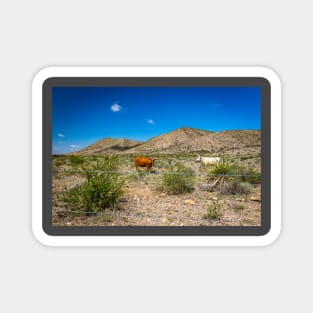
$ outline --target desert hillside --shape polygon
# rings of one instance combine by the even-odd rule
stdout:
[[[242,151],[249,152],[260,148],[261,140],[261,133],[257,130],[235,130],[218,132],[214,132],[187,127],[183,127],[162,135],[154,137],[145,142],[136,141],[125,139],[119,139],[107,138],[100,141],[74,153],[80,155],[98,155],[110,153],[123,154],[139,154],[164,153],[168,154],[173,153],[203,152],[216,153],[224,153],[230,151]]]
[[[76,152],[75,154],[82,155],[99,155],[109,153],[121,153],[137,146],[141,144],[143,142],[126,139],[122,139],[106,138],[105,139],[98,141],[95,143],[87,147]]]

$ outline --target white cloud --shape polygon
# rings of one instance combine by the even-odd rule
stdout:
[[[72,144],[73,145],[69,145],[69,147],[74,149],[79,148],[80,148],[80,146]]]
[[[154,120],[150,119],[149,120],[148,118],[147,123],[153,125],[155,124]]]
[[[113,112],[117,112],[121,110],[123,108],[121,106],[116,103],[111,106],[111,111]]]
[[[59,132],[58,137],[64,138],[65,137],[64,134],[60,133]]]

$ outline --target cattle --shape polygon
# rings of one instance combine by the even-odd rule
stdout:
[[[199,155],[196,160],[198,162],[200,162],[206,165],[216,165],[220,163],[221,162],[221,158],[219,157],[204,157]]]
[[[146,170],[149,172],[153,164],[156,159],[156,158],[147,157],[137,156],[139,157],[135,157],[135,167],[137,171],[138,169],[138,167],[146,167]]]

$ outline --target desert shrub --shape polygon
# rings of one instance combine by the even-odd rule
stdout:
[[[240,165],[234,164],[230,167],[230,170],[231,174],[241,175],[241,181],[244,182],[248,182],[252,184],[257,184],[261,183],[261,173],[260,173],[255,169],[251,167],[245,167]]]
[[[55,155],[53,158],[53,166],[58,167],[59,167],[66,164],[66,158],[63,156]]]
[[[128,175],[128,180],[131,181],[138,181],[145,180],[145,179],[149,173],[145,171],[137,171],[137,172],[130,175]]]
[[[255,169],[251,168],[249,168],[246,172],[246,176],[243,177],[243,181],[250,182],[248,183],[255,184],[260,184],[261,182],[261,173],[257,172]]]
[[[97,155],[93,155],[90,157],[90,161],[97,161],[98,160],[98,156]]]
[[[209,219],[217,219],[221,214],[221,207],[218,201],[214,201],[213,204],[212,204],[208,206],[206,214],[205,213],[204,218]]]
[[[222,175],[240,175],[240,180],[243,182],[248,182],[251,184],[257,184],[261,183],[261,173],[257,172],[254,168],[250,167],[246,167],[241,165],[235,164],[230,164],[224,161],[224,160],[219,164],[217,164],[209,170],[211,174]]]
[[[241,165],[235,164],[231,164],[222,159],[222,162],[213,166],[209,171],[211,173],[222,177],[218,177],[216,181],[211,185],[211,190],[217,190],[223,194],[246,194],[250,193],[252,188],[251,184],[256,184],[260,183],[261,179],[260,173],[259,173],[254,169],[245,167]],[[239,175],[238,177],[234,175]],[[227,175],[230,175],[229,178]],[[222,176],[226,175],[226,177]]]
[[[82,184],[64,193],[62,199],[65,203],[68,210],[73,211],[81,211],[86,212],[87,215],[105,210],[107,208],[115,208],[116,202],[120,199],[123,194],[123,187],[126,179],[120,177],[116,172],[118,160],[116,157],[108,157],[101,161],[97,160],[96,166],[92,166],[89,168],[84,168],[82,173],[86,179]]]
[[[241,194],[249,194],[251,191],[252,186],[251,185],[249,182],[242,182],[240,178],[235,178],[231,180],[231,181],[224,185],[224,187],[221,191],[221,193],[226,194],[234,194],[232,195]]]
[[[159,187],[160,190],[169,194],[181,194],[191,192],[194,190],[195,180],[194,173],[192,169],[185,167],[181,162],[177,162],[174,167],[171,167],[169,172],[163,175],[162,178],[161,184]]]
[[[230,174],[235,175],[241,175],[245,174],[246,170],[246,167],[235,163],[230,165],[229,170]]]
[[[72,154],[69,158],[70,165],[75,167],[80,166],[84,164],[84,158],[81,156],[73,155]]]

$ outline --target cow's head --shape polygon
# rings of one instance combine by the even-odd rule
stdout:
[[[148,158],[152,161],[152,165],[156,159],[157,161],[157,158]]]

